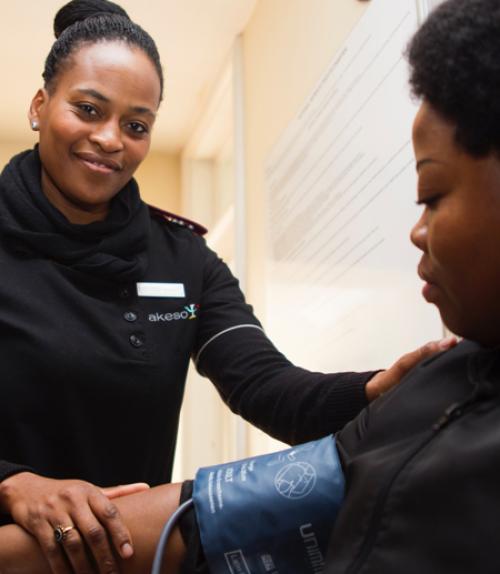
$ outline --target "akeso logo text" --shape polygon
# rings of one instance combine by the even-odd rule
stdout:
[[[183,320],[192,320],[197,318],[197,314],[199,310],[200,306],[197,304],[191,304],[186,306],[181,310],[175,312],[161,313],[162,312],[150,313],[148,316],[148,320],[151,322],[167,322]]]

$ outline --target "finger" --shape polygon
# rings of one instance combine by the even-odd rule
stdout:
[[[130,558],[133,554],[133,549],[130,531],[124,523],[116,505],[100,494],[94,494],[89,497],[89,503],[92,510],[97,518],[106,530],[109,535],[116,550],[123,559]]]
[[[389,368],[374,375],[365,388],[366,396],[370,402],[400,382],[402,378],[408,374],[419,362],[437,353],[447,350],[457,344],[457,337],[451,336],[438,341],[433,341],[426,344],[413,351],[402,356]]]
[[[77,515],[73,515],[73,519],[78,528],[80,535],[83,539],[90,554],[97,567],[96,571],[102,574],[118,574],[118,567],[108,536],[106,529],[100,522],[98,516],[94,515],[93,509],[87,507]]]
[[[64,534],[63,540],[58,543],[60,547],[65,553],[67,559],[71,565],[74,572],[78,574],[92,574],[94,571],[92,566],[88,558],[84,542],[77,529],[75,527]],[[65,525],[70,525],[74,521],[68,517],[57,524]]]
[[[111,538],[114,546],[121,557],[125,559],[130,558],[133,554],[132,538],[129,530],[123,521],[118,509],[114,504],[105,497],[101,496],[92,496],[89,500],[92,509],[99,520],[103,525]]]
[[[33,533],[37,539],[53,574],[71,574],[71,569],[67,561],[63,550],[60,544],[55,540],[54,529],[49,523],[45,523],[45,526]]]
[[[456,337],[451,336],[438,341],[433,341],[426,344],[411,352],[404,355],[387,371],[392,379],[398,381],[416,366],[421,361],[439,352],[442,352],[449,349],[457,343]]]
[[[458,344],[458,338],[454,335],[450,335],[438,341],[439,348],[443,351],[448,350]]]
[[[146,483],[133,483],[131,484],[114,486],[100,489],[103,494],[109,499],[112,499],[137,493],[150,489],[150,486]]]

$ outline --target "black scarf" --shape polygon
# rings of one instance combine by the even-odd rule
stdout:
[[[41,188],[41,164],[37,148],[21,153],[13,157],[0,175],[0,233],[16,251],[31,255],[41,255],[77,270],[117,282],[134,282],[142,277],[147,267],[147,252],[150,230],[150,220],[148,207],[140,198],[137,183],[132,179],[111,201],[109,214],[105,220],[83,225],[73,224],[48,201]]]

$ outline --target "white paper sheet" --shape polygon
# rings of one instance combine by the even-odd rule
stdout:
[[[403,52],[417,25],[417,6],[415,0],[372,0],[371,4],[336,56],[298,115],[271,152],[266,165],[266,183],[269,201],[269,235],[270,239],[266,329],[274,342],[295,362],[313,369],[324,370],[359,369],[388,366],[396,357],[429,339],[441,336],[442,327],[437,310],[423,301],[416,268],[420,255],[409,239],[409,232],[421,212],[415,205],[416,179],[411,138],[411,126],[418,104],[411,101],[407,84],[408,68]]]

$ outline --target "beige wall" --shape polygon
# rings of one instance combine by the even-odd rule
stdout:
[[[181,202],[180,164],[180,160],[179,156],[174,156],[160,152],[151,151],[136,173],[136,178],[139,183],[143,200],[155,206],[171,212],[179,214]]]
[[[295,116],[329,65],[335,52],[368,5],[358,0],[260,0],[254,13],[244,33],[244,61],[246,152],[247,212],[247,297],[254,306],[257,314],[265,324],[264,302],[266,238],[267,223],[265,215],[267,210],[263,178],[266,156],[288,124]],[[277,444],[254,429],[248,432],[248,453],[254,453],[275,449]]]
[[[34,141],[27,140],[22,142],[18,141],[17,142],[11,141],[0,141],[0,171],[5,166],[12,156],[24,150],[32,147]]]

